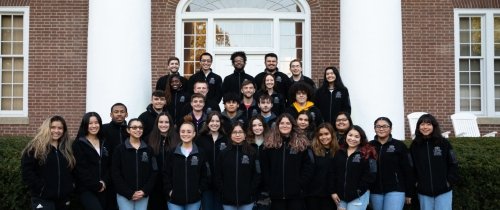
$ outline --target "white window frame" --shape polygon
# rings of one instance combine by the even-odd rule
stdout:
[[[24,117],[22,118],[28,117],[28,92],[29,56],[29,7],[0,7],[0,14],[14,14],[23,16],[23,106],[22,110],[0,110],[0,118],[11,118]],[[21,122],[17,120],[14,120],[6,122],[15,124],[17,122]],[[2,65],[2,61],[0,58],[0,68]],[[1,119],[0,124],[3,123]],[[22,120],[22,123],[26,121]]]
[[[222,12],[184,12],[186,8],[190,4],[192,0],[180,0],[177,6],[176,12],[175,33],[175,52],[177,57],[182,61],[184,61],[183,44],[183,37],[184,33],[183,24],[184,21],[197,21],[204,20],[207,22],[206,37],[206,50],[213,55],[216,54],[229,54],[242,49],[228,48],[216,48],[214,40],[215,40],[215,20],[234,20],[238,19],[253,20],[273,20],[273,48],[265,47],[257,49],[253,49],[251,53],[267,54],[268,53],[276,53],[280,60],[280,24],[279,26],[280,20],[286,20],[303,21],[303,44],[302,48],[303,58],[303,74],[310,77],[312,72],[311,71],[311,13],[307,1],[303,0],[295,0],[295,1],[301,9],[301,12],[277,12],[267,11],[263,12],[262,10],[246,8],[240,11],[230,10]],[[184,69],[184,62],[181,62],[180,69]],[[261,61],[264,62],[264,57]]]

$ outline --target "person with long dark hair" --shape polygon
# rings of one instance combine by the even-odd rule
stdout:
[[[221,114],[217,111],[214,111],[208,114],[206,123],[203,126],[198,136],[195,140],[196,145],[202,150],[204,151],[207,156],[211,171],[215,171],[215,167],[217,166],[217,161],[218,154],[228,146],[228,142],[224,127],[224,120]],[[215,181],[215,176],[211,176],[212,179],[207,188],[202,195],[202,208],[205,209],[218,210],[222,210],[222,205],[219,194],[216,192]]]
[[[369,202],[370,193],[369,188],[370,184],[375,181],[377,170],[376,160],[377,156],[374,147],[369,144],[365,132],[361,127],[354,124],[347,133],[346,142],[335,155],[331,169],[331,175],[330,190],[332,198],[336,204],[338,210],[362,210],[366,209]]]
[[[187,115],[184,119],[179,128],[180,132],[179,133],[182,143],[178,145],[170,151],[164,166],[163,172],[164,190],[168,197],[168,201],[167,205],[169,210],[199,210],[201,205],[201,195],[207,188],[211,173],[205,153],[193,142],[196,135],[196,131],[195,126],[192,122],[191,116]]]
[[[312,120],[313,118],[311,114],[312,113],[307,110],[303,110],[297,114],[297,124],[298,126],[303,132],[310,141],[312,142],[315,132],[316,126],[315,121]]]
[[[144,125],[141,120],[137,118],[133,118],[128,123],[127,131],[131,136],[123,143],[116,148],[112,158],[112,169],[111,173],[113,182],[117,193],[117,202],[120,210],[146,210],[148,205],[149,196],[154,188],[158,169],[152,148],[148,146],[145,142],[141,140],[144,128]]]
[[[231,142],[225,150],[221,151],[218,157],[216,171],[216,184],[221,194],[223,206],[224,210],[252,210],[254,203],[254,196],[259,185],[261,173],[260,164],[257,163],[255,150],[246,139],[243,122],[236,122],[230,131],[230,136]]]
[[[392,123],[390,119],[386,117],[378,117],[374,123],[375,135],[374,140],[370,141],[370,144],[375,147],[378,156],[377,161],[377,167],[378,167],[376,180],[370,187],[370,200],[373,210],[402,210],[405,203],[411,204],[413,178],[411,158],[409,158],[409,153],[407,147],[402,141],[392,138],[391,132],[392,130]]]
[[[424,114],[418,119],[415,132],[415,138],[410,147],[410,151],[415,169],[415,175],[418,197],[421,210],[452,210],[452,187],[458,180],[458,162],[454,151],[449,141],[442,136],[440,127],[438,122],[432,114]]]
[[[264,179],[267,188],[271,199],[271,210],[300,210],[304,207],[303,192],[310,180],[313,172],[313,167],[311,159],[308,153],[309,140],[299,129],[295,120],[289,113],[284,113],[277,118],[276,127],[273,128],[270,134],[266,139],[264,143],[265,148],[261,157],[261,162]]]
[[[36,135],[26,146],[22,152],[21,164],[22,180],[29,190],[31,195],[31,205],[33,210],[42,209],[68,210],[70,204],[69,199],[70,195],[73,190],[73,182],[72,171],[76,163],[73,153],[72,146],[72,142],[69,138],[67,125],[64,119],[60,116],[52,116],[44,121],[37,131]]]
[[[109,170],[111,161],[108,149],[108,144],[104,136],[102,126],[102,118],[95,112],[88,112],[83,117],[79,129],[77,137],[73,145],[73,149],[76,161],[75,175],[77,191],[80,195],[80,199],[86,210],[101,210],[108,209],[107,204],[107,186],[111,185]]]
[[[163,168],[165,161],[169,151],[177,146],[180,142],[179,136],[174,127],[173,118],[166,112],[160,113],[155,121],[153,128],[147,140],[147,144],[152,148],[154,155],[157,161],[158,171],[161,172]],[[167,195],[164,193],[163,186],[162,177],[162,173],[157,173],[157,181],[151,194],[148,203],[148,209],[152,210],[161,209],[165,209],[167,201],[166,199]]]
[[[329,180],[329,172],[333,164],[333,158],[335,154],[339,149],[338,141],[336,139],[335,133],[331,124],[329,123],[321,123],[314,132],[314,136],[312,142],[312,150],[314,154],[314,175],[305,191],[306,193],[306,209],[311,210],[330,210],[335,209],[335,205],[330,195],[328,186]]]
[[[334,125],[339,112],[351,113],[351,107],[349,94],[348,90],[343,83],[338,68],[331,66],[325,68],[324,74],[323,83],[320,88],[316,91],[315,96],[315,103],[321,112],[323,117],[324,121],[329,122]]]

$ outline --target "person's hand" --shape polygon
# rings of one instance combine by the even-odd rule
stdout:
[[[101,180],[102,181],[99,181],[102,185],[101,189],[97,192],[102,192],[106,189],[106,185],[105,182]]]
[[[142,191],[138,191],[134,192],[134,193],[132,197],[132,200],[135,201],[142,199],[144,195],[144,192]]]
[[[169,193],[169,197],[173,196],[172,195],[172,189]]]
[[[339,196],[335,193],[336,194],[332,194],[331,196],[336,205],[338,206],[340,202],[340,200]]]
[[[405,197],[405,203],[409,205],[410,203],[411,205],[411,197]]]

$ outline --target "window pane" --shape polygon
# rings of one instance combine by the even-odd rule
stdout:
[[[194,23],[192,22],[185,22],[184,25],[184,34],[194,34]]]
[[[1,110],[12,110],[12,99],[8,98],[2,98],[0,99],[1,101]]]
[[[470,96],[469,87],[467,86],[460,86],[460,98],[469,98]]]
[[[2,64],[2,69],[5,70],[12,70],[12,60],[8,58],[4,58]]]
[[[462,30],[469,29],[470,27],[470,21],[469,17],[461,17],[459,21],[460,23],[459,22],[460,26],[460,30]]]
[[[22,110],[23,106],[23,99],[21,98],[15,98],[17,99],[13,99],[13,110]]]
[[[12,41],[12,30],[8,29],[2,29],[2,34],[1,32],[2,40],[3,41]]]
[[[472,31],[471,38],[472,36],[472,38],[471,42],[474,43],[481,43],[481,31]]]
[[[23,28],[23,16],[21,15],[14,15],[13,18],[13,27],[19,28]]]
[[[500,100],[498,99],[496,99],[495,102],[495,110],[496,112],[500,111]]]
[[[462,99],[461,101],[460,99],[460,111],[470,111],[470,102],[471,101]]]
[[[471,27],[472,29],[481,30],[481,17],[471,17]]]
[[[16,42],[18,43],[14,43],[13,46],[13,54],[17,55],[21,55],[23,52],[23,43]]]
[[[472,56],[481,56],[481,44],[472,44],[471,49],[472,53],[471,51]]]
[[[2,93],[2,98],[6,97],[10,97],[14,96],[12,94],[12,86],[10,85],[6,85],[2,84],[1,88],[2,87],[1,95]]]
[[[184,72],[185,74],[189,74],[189,75],[193,74],[194,70],[194,63],[192,62],[184,62]]]
[[[2,71],[2,81],[1,79],[2,84],[8,83],[12,83],[13,81],[12,76],[12,72],[10,71]]]
[[[9,42],[2,42],[1,45],[1,54],[4,55],[12,55],[12,44]]]
[[[480,73],[478,72],[472,72],[471,75],[471,84],[479,84],[479,85],[481,84],[480,77]]]
[[[495,72],[494,77],[495,85],[500,85],[500,72]]]
[[[266,10],[276,12],[301,12],[300,6],[296,4],[294,0],[257,0],[245,1],[223,0],[193,0],[186,9],[185,12],[208,12],[220,10],[239,10],[247,8],[252,9]]]
[[[273,47],[272,42],[273,38],[272,29],[273,25],[271,20],[247,20],[243,21],[225,20],[216,21],[215,42],[217,47]]]
[[[23,71],[14,71],[13,77],[13,81],[14,83],[18,83],[22,84],[23,82]]]
[[[469,31],[460,31],[460,43],[470,43],[470,35]]]
[[[3,15],[2,18],[2,28],[8,28],[12,27],[12,16],[10,15]]]
[[[22,97],[23,95],[23,85],[13,85],[13,96],[16,97]]]
[[[14,69],[17,70],[23,70],[24,67],[23,58],[14,58]]]
[[[190,36],[186,35],[185,37],[184,35],[184,47],[187,48],[194,48],[195,37],[194,36]]]
[[[474,99],[476,100],[471,100],[471,111],[481,111],[481,100],[479,99]]]
[[[500,99],[500,86],[496,86],[495,89],[495,97],[496,99]]]
[[[470,45],[468,44],[460,44],[460,56],[470,56]]]
[[[459,71],[469,71],[469,60],[467,59],[460,59],[459,62]]]
[[[480,86],[471,86],[471,97],[474,98],[479,98],[481,97]]]
[[[470,59],[470,71],[481,71],[480,59]]]
[[[468,85],[470,81],[469,78],[469,73],[465,72],[462,72],[458,75],[460,75],[459,78],[460,84],[466,84]]]
[[[22,30],[18,29],[14,29],[13,32],[13,41],[23,41],[23,30],[21,29]]]
[[[193,61],[195,60],[194,53],[194,49],[185,49],[184,52],[184,60],[187,61]]]

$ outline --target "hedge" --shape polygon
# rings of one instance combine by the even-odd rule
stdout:
[[[456,152],[459,162],[459,171],[461,178],[460,182],[454,187],[453,198],[453,209],[457,210],[486,209],[500,209],[500,181],[500,156],[496,154],[500,151],[500,138],[452,138],[450,140]],[[0,137],[0,201],[0,209],[21,210],[30,209],[29,200],[30,199],[28,191],[21,181],[20,166],[20,161],[21,151],[29,140],[29,137]],[[78,199],[72,198],[72,209],[81,209]],[[404,209],[418,209],[418,201],[414,199],[414,204]],[[408,146],[411,141],[404,141]]]

